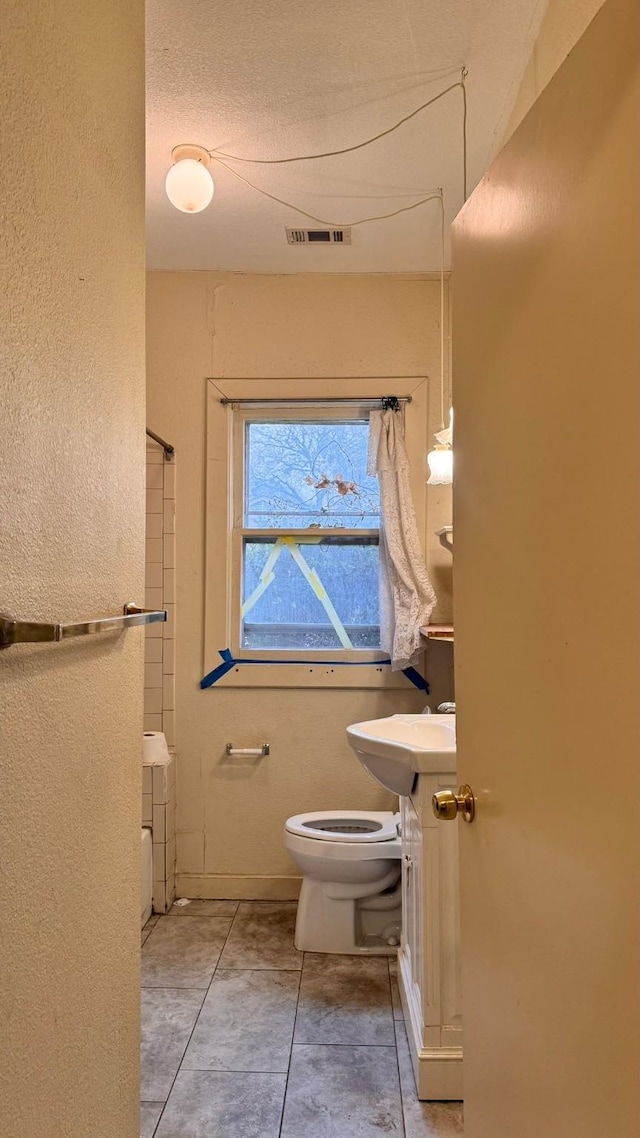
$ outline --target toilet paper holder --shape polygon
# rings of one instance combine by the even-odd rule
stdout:
[[[261,757],[270,755],[270,743],[265,743],[257,748],[235,748],[232,743],[226,743],[226,754],[230,757]]]

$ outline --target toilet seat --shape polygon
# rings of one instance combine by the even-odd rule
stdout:
[[[402,841],[397,835],[384,841],[362,843],[358,842],[321,841],[308,832],[305,836],[285,830],[285,846],[292,856],[304,857],[312,862],[328,865],[336,862],[349,863],[359,863],[389,859],[399,859],[402,855]]]
[[[288,819],[285,824],[286,831],[301,838],[326,843],[337,843],[345,847],[349,847],[390,842],[398,839],[397,825],[401,816],[388,811],[382,812],[369,811],[325,810],[296,815]]]

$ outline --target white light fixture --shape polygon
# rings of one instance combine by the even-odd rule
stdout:
[[[446,446],[437,445],[428,455],[428,461],[430,474],[427,485],[448,485],[452,483],[453,477],[453,453],[452,449]]]
[[[449,415],[449,426],[438,432],[434,436],[437,441],[436,447],[427,455],[430,474],[427,485],[444,485],[451,484],[453,479],[453,452],[452,448],[453,438],[453,411],[451,407]]]
[[[201,212],[210,204],[214,191],[214,183],[208,168],[210,161],[210,154],[205,148],[195,145],[181,145],[174,148],[172,152],[173,164],[166,175],[165,186],[167,196],[172,205],[182,212],[189,213]]]
[[[440,300],[440,383],[441,429],[435,433],[436,445],[428,454],[429,476],[426,485],[450,485],[453,480],[453,409],[450,407],[449,426],[445,428],[444,413],[444,262],[445,228],[444,203],[442,191],[440,191],[441,225]]]

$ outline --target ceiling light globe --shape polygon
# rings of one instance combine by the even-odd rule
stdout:
[[[452,484],[453,478],[453,450],[447,446],[437,445],[427,456],[430,474],[426,485],[447,485]]]
[[[205,209],[211,202],[214,191],[214,184],[211,174],[203,162],[193,158],[181,158],[171,167],[166,176],[165,185],[167,196],[172,205],[180,211],[187,213],[197,213]]]

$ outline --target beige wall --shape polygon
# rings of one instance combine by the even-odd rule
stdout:
[[[422,708],[424,694],[325,690],[198,690],[203,671],[205,377],[287,377],[421,375],[439,378],[439,283],[399,277],[292,276],[280,277],[158,272],[148,275],[148,407],[153,428],[177,447],[176,743],[178,754],[178,889],[191,895],[290,895],[296,892],[295,870],[282,847],[282,828],[287,815],[322,807],[386,808],[391,798],[362,772],[345,739],[345,727],[350,721]],[[446,620],[451,611],[451,557],[431,537],[429,559],[441,605],[437,615]],[[221,762],[226,741],[252,746],[256,737],[270,741],[273,754],[255,767],[234,768]],[[450,521],[450,488],[430,490],[428,533]],[[451,694],[446,659],[435,699]],[[438,399],[432,399],[433,414],[438,417]]]
[[[602,5],[604,0],[550,0],[547,8],[529,61],[524,73],[514,106],[507,125],[503,142],[510,137],[549,81],[561,65]]]
[[[71,620],[116,612],[125,601],[142,596],[144,523],[143,32],[143,5],[129,0],[96,0],[83,6],[68,0],[7,0],[2,9],[3,60],[0,89],[3,120],[0,321],[2,340],[0,608],[24,619]],[[137,1089],[142,631],[120,636],[54,645],[16,646],[0,653],[2,821],[0,830],[1,964],[0,971],[0,1129],[6,1138],[133,1138],[138,1134]]]

